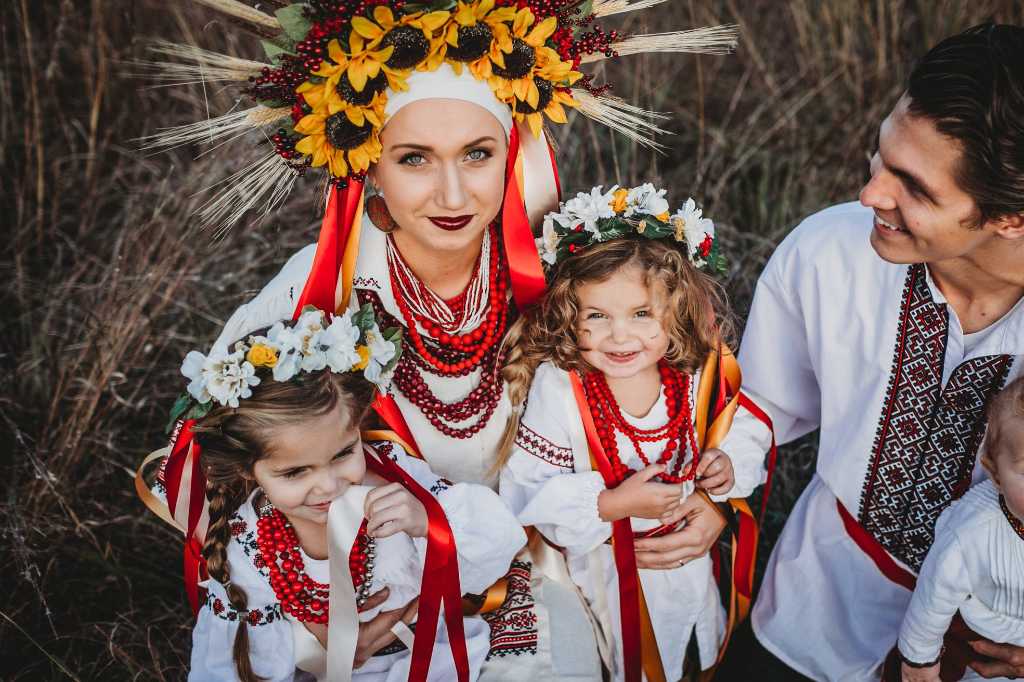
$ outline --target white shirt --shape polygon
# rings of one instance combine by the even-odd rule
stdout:
[[[903,655],[915,662],[928,662],[938,659],[942,645],[942,639],[957,609],[970,629],[992,641],[1024,646],[1024,539],[1015,531],[1000,505],[998,493],[989,479],[973,487],[962,499],[955,502],[941,515],[936,527],[936,539],[924,563],[900,631],[899,646]]]
[[[589,457],[586,443],[573,433],[582,433],[583,425],[567,373],[547,361],[539,366],[529,393],[527,407],[510,461],[501,474],[500,494],[510,502],[521,524],[535,526],[547,539],[566,550],[569,573],[595,611],[607,604],[606,624],[611,626],[616,680],[623,680],[622,644],[617,575],[612,547],[604,542],[610,538],[613,524],[600,520],[596,498],[606,487],[599,471],[578,471],[575,463]],[[711,558],[705,556],[672,570],[642,570],[638,571],[665,669],[670,679],[681,677],[683,662],[691,634],[695,630],[703,669],[714,663],[727,625],[713,575]],[[747,495],[762,482],[764,453],[770,443],[770,431],[741,407],[734,418],[733,426],[721,447],[733,461],[736,483],[729,494],[713,498],[718,501]],[[669,418],[663,389],[656,403],[644,417],[623,416],[632,426],[647,430],[664,426]],[[627,466],[639,470],[645,466],[626,435],[615,432],[620,455],[629,455]],[[664,448],[663,443],[642,443],[640,447],[649,461],[656,462]],[[634,519],[630,519],[633,531],[654,530],[662,525],[655,519]],[[594,575],[588,554],[598,549],[601,576]],[[691,377],[691,413],[695,407],[693,397],[700,374]],[[684,483],[684,498],[695,490],[691,482]]]
[[[464,592],[481,593],[507,571],[510,561],[525,541],[525,534],[503,500],[483,485],[455,484],[432,473],[424,461],[405,456],[403,449],[384,444],[377,451],[386,452],[423,487],[434,493],[446,514],[457,545],[460,585]],[[256,526],[258,516],[250,498],[237,512],[231,523],[233,536],[227,551],[232,583],[246,590],[249,611],[260,610],[260,617],[248,625],[253,671],[273,682],[314,680],[312,676],[297,668],[291,616],[283,615],[258,549]],[[238,680],[231,652],[239,622],[222,585],[211,578],[206,605],[202,607],[194,632],[189,680],[222,682]],[[372,591],[388,586],[389,598],[379,607],[361,612],[358,616],[363,623],[382,611],[401,607],[419,594],[427,540],[400,534],[377,540]],[[407,679],[412,652],[405,649],[397,653],[372,657],[353,677],[370,682],[399,682]],[[464,623],[472,679],[476,679],[489,647],[489,626],[479,617],[466,617]],[[455,669],[443,622],[438,625],[429,679],[439,682],[455,679]],[[328,561],[311,559],[303,553],[305,567],[315,581],[329,583]]]
[[[780,444],[821,427],[816,474],[794,508],[774,550],[751,619],[756,636],[767,649],[800,673],[818,680],[877,680],[883,659],[895,642],[911,593],[887,580],[845,531],[836,506],[837,498],[900,564],[915,573],[928,549],[939,513],[972,482],[986,477],[976,461],[983,430],[981,415],[986,399],[1019,371],[1024,350],[1024,306],[1017,304],[967,353],[961,324],[922,266],[894,265],[881,260],[870,245],[873,210],[852,203],[831,207],[805,220],[779,246],[760,278],[739,355],[744,374],[744,391],[771,414]]]

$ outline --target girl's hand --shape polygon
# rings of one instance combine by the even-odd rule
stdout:
[[[364,507],[364,514],[368,520],[367,531],[370,536],[377,538],[387,537],[403,531],[411,537],[425,537],[428,530],[428,519],[424,506],[411,493],[398,483],[392,483],[373,489],[367,494]]]
[[[903,663],[901,669],[902,682],[940,682],[939,674],[940,668],[940,664],[936,664],[925,668],[915,668]]]
[[[679,505],[682,494],[682,486],[678,484],[669,484],[650,480],[667,469],[662,462],[651,465],[631,476],[615,488],[602,491],[598,498],[598,512],[603,521],[610,522],[629,517],[652,519],[658,519],[669,516]]]
[[[735,477],[731,458],[723,451],[717,448],[711,448],[701,453],[696,472],[696,486],[713,495],[725,495],[734,487]]]

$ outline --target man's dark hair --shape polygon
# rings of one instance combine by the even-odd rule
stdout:
[[[910,115],[927,118],[935,124],[939,132],[958,141],[963,157],[954,172],[956,183],[974,199],[980,210],[974,222],[978,227],[989,220],[1024,214],[1024,27],[1005,25],[983,24],[940,42],[923,57],[910,75],[907,89]]]

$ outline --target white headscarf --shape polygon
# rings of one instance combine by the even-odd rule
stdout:
[[[468,69],[464,68],[461,75],[457,75],[452,65],[445,62],[436,71],[426,72],[414,71],[406,81],[409,91],[397,91],[387,88],[387,102],[384,111],[389,120],[403,107],[414,102],[427,99],[452,99],[470,102],[483,108],[495,116],[504,129],[507,136],[510,135],[513,122],[512,114],[508,105],[499,101],[495,96],[486,82],[477,81],[470,73]]]

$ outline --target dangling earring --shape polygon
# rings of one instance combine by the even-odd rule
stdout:
[[[266,504],[259,507],[258,514],[260,518],[268,516],[274,512],[276,508],[274,504],[270,501],[265,492],[263,494],[266,500]]]
[[[389,234],[397,230],[399,226],[391,214],[381,193],[377,189],[377,192],[368,197],[365,201],[365,210],[373,225],[382,232]]]

